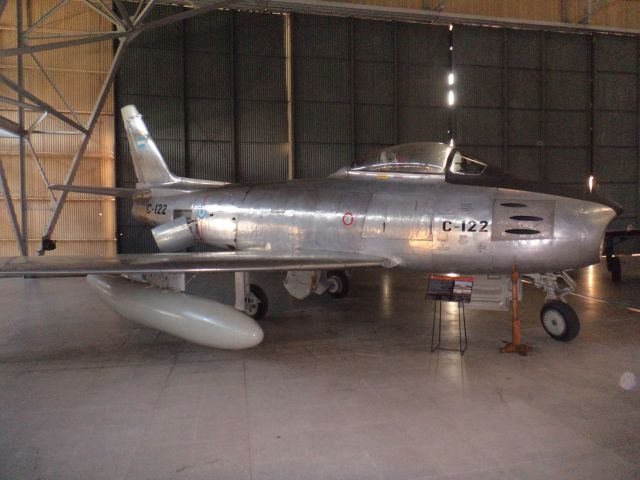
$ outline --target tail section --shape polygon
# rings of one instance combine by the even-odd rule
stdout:
[[[140,114],[134,105],[127,105],[121,109],[124,125],[129,143],[136,176],[138,181],[137,186],[142,189],[151,188],[190,190],[196,190],[222,186],[228,183],[223,182],[185,178],[176,176],[168,169],[167,165],[149,132]]]
[[[173,175],[169,170],[161,154],[149,132],[140,114],[134,104],[123,107],[121,111],[126,132],[130,147],[131,154],[138,183],[144,186],[171,184],[176,182],[180,179]]]

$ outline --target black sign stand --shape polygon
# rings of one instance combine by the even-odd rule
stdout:
[[[431,352],[438,350],[441,350],[459,352],[462,357],[468,348],[468,343],[466,325],[466,319],[464,306],[464,302],[461,301],[457,303],[458,307],[459,346],[459,349],[442,347],[441,344],[442,322],[442,300],[434,300],[434,307],[432,325]],[[438,339],[437,344],[434,345],[435,335],[436,317],[437,315],[438,329]]]
[[[434,305],[432,325],[431,352],[438,350],[442,350],[459,352],[462,357],[468,348],[468,343],[466,325],[466,318],[464,304],[470,302],[473,284],[473,277],[448,276],[432,275],[429,280],[426,297],[434,301]],[[441,347],[442,327],[442,301],[454,302],[458,304],[459,349]],[[436,320],[438,324],[438,340],[434,346],[435,336]]]

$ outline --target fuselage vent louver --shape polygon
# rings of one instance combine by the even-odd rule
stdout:
[[[505,233],[516,235],[533,235],[540,234],[540,231],[532,229],[522,228],[517,228],[513,229],[509,229],[505,230]]]
[[[511,216],[510,219],[518,221],[526,221],[537,222],[545,220],[542,217],[529,215],[514,215],[516,216]]]
[[[499,204],[504,207],[515,208],[526,208],[527,206],[526,204],[520,203],[510,202],[507,202]]]

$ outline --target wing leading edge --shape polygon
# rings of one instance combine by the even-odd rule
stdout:
[[[110,257],[90,257],[70,256],[10,257],[0,258],[0,277],[32,275],[62,276],[67,275],[102,274],[153,273],[241,272],[262,271],[321,270],[333,270],[363,268],[390,268],[396,265],[389,260],[379,257],[368,257],[347,253],[342,254],[328,253],[298,253],[290,255],[267,255],[263,252],[209,252],[205,253],[131,254]]]

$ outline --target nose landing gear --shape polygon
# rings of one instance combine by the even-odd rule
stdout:
[[[554,339],[559,341],[568,342],[575,338],[578,334],[580,330],[580,323],[578,315],[572,307],[566,303],[565,297],[574,291],[575,287],[575,281],[565,272],[558,274],[533,274],[527,275],[535,286],[544,290],[545,294],[545,303],[541,310],[540,317],[542,325],[546,333]],[[561,279],[565,285],[561,287],[557,281]]]

